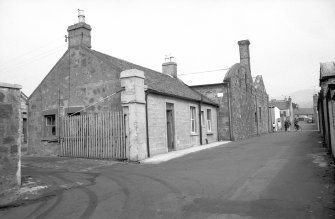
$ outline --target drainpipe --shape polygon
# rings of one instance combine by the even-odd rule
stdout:
[[[269,109],[269,105],[267,105],[268,113],[268,132],[271,132],[270,128],[270,124],[271,120],[270,122],[270,115],[271,111]],[[272,123],[271,123],[271,127],[272,127]],[[272,118],[271,119],[272,121]]]
[[[328,150],[331,155],[332,155],[332,145],[331,140],[330,125],[331,121],[330,120],[329,103],[328,102],[328,95],[326,95],[326,114],[328,122],[327,124],[328,130],[328,134],[327,132],[328,138],[328,142],[325,143],[330,144],[326,146],[328,146]]]
[[[216,113],[217,111],[216,115],[217,113],[217,121],[216,119],[217,123],[217,141],[220,141],[219,134],[219,112],[220,108],[219,110],[220,106],[218,106],[217,109]]]
[[[201,121],[202,123],[201,118],[201,108],[202,100],[202,96],[201,94],[201,99],[198,104],[199,111],[198,115],[199,113],[199,127],[200,141],[200,145],[201,145],[203,144],[202,139],[202,126]]]
[[[231,92],[230,81],[231,80],[227,81],[227,91],[228,107],[228,115],[229,123],[230,137],[231,142],[233,139],[233,125],[231,113],[231,100],[232,96]]]
[[[256,123],[257,137],[259,134],[259,129],[258,124],[259,126],[258,121],[258,106],[257,101],[257,97],[255,94],[256,106],[256,116],[255,114],[256,118]]]
[[[269,119],[270,125],[269,132],[274,132],[273,129],[272,113],[273,106],[268,106],[268,113],[270,118]],[[275,125],[278,125],[276,123],[275,121]]]
[[[147,152],[148,158],[150,158],[150,152],[149,137],[149,133],[148,118],[148,99],[149,91],[148,89],[145,93],[145,105],[146,103],[145,107],[146,121],[146,132]]]

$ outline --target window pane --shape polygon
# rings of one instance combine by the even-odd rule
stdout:
[[[45,137],[50,136],[55,136],[56,134],[56,115],[48,115],[44,117],[45,121],[44,134]]]
[[[196,123],[195,117],[196,119],[196,112],[195,107],[192,107],[191,105],[190,109],[190,113],[191,119],[190,117],[191,123],[191,132],[194,132],[192,133],[196,132],[196,125],[195,121]]]
[[[207,109],[207,120],[211,120],[211,109]]]
[[[204,111],[201,111],[201,123],[203,127],[204,125]]]

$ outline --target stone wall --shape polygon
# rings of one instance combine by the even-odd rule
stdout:
[[[238,140],[245,139],[256,134],[255,125],[255,114],[256,110],[254,102],[253,87],[253,83],[251,75],[243,65],[238,63],[233,65],[227,73],[225,79],[227,81],[229,81],[230,87],[231,111],[232,135],[232,140]]]
[[[192,88],[214,101],[219,105],[218,130],[219,140],[239,140],[248,138],[255,135],[268,132],[269,128],[268,102],[268,98],[262,78],[257,80],[256,87],[250,74],[247,68],[241,64],[237,63],[230,68],[225,77],[225,83],[221,83],[204,85],[192,86]]]
[[[204,95],[219,105],[218,112],[218,140],[221,141],[226,141],[231,140],[230,137],[229,111],[228,92],[228,84],[226,83],[219,83],[217,84],[202,85],[196,86],[192,86],[192,88]]]
[[[190,101],[149,93],[147,98],[148,110],[148,118],[150,155],[155,155],[169,152],[168,151],[167,142],[166,112],[166,104],[169,103],[173,104],[174,112],[175,136],[175,151],[193,146],[200,145],[199,116],[198,117],[199,107],[197,102]],[[208,134],[207,130],[206,121],[202,128],[203,136],[203,144],[209,143],[217,141],[217,116],[216,107],[210,105],[202,104],[201,109],[204,113],[205,120],[207,116],[207,109],[211,109],[212,115],[212,132]],[[190,106],[196,107],[196,134],[191,134],[190,115]]]
[[[332,155],[335,159],[335,116],[334,118],[335,112],[335,100],[333,100],[330,98],[328,99],[328,103],[329,121],[329,132],[330,146],[332,153]],[[335,90],[331,90],[333,91],[329,91],[331,97],[335,97]]]
[[[333,127],[332,115],[333,109],[331,109],[332,103],[334,101],[326,100],[331,98],[327,97],[327,93],[329,85],[335,84],[335,78],[330,78],[326,80],[323,80],[320,84],[321,89],[320,94],[320,104],[319,108],[321,108],[321,110],[319,110],[320,116],[320,128],[324,137],[325,143],[329,151],[329,152],[333,153],[334,158],[335,156],[335,147],[333,148],[332,149],[332,145],[335,141],[332,141],[332,136],[333,136],[331,131],[334,130]]]
[[[53,155],[58,155],[59,146],[58,141],[59,128],[56,129],[56,135],[51,138],[44,135],[44,115],[53,114],[58,118],[59,113],[62,115],[68,112],[74,112],[82,108],[93,104],[101,100],[101,98],[109,95],[121,89],[119,78],[120,70],[116,69],[107,62],[104,61],[103,57],[99,58],[87,49],[80,47],[73,47],[65,53],[29,98],[28,119],[28,154]],[[108,101],[103,101],[98,104],[85,109],[84,112],[118,111],[121,110],[121,101],[120,94],[116,94],[108,99]],[[58,127],[58,119],[56,119],[56,127]]]
[[[13,85],[2,83],[0,83],[0,199],[2,193],[9,189],[21,185],[21,169],[20,165],[21,159],[21,140],[22,124],[20,108],[20,92],[21,86],[17,85]]]
[[[254,86],[255,90],[254,91],[256,111],[257,117],[256,128],[258,132],[258,134],[268,133],[269,131],[269,127],[272,127],[271,123],[271,119],[269,117],[269,98],[267,93],[266,92],[262,76],[260,75],[259,75],[255,77]]]

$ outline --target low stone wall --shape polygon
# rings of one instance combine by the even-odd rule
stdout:
[[[6,191],[21,185],[21,169],[20,165],[21,159],[21,136],[22,124],[20,108],[20,92],[21,86],[3,83],[0,82],[0,200],[2,195],[6,193]]]

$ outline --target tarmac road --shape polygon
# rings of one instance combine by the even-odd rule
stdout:
[[[281,132],[264,135],[243,141],[230,143],[214,148],[191,154],[159,164],[147,164],[115,163],[95,168],[88,168],[83,164],[64,167],[52,168],[52,164],[46,165],[48,159],[28,163],[23,169],[24,174],[40,180],[54,189],[44,192],[44,196],[36,200],[19,202],[16,207],[4,208],[0,210],[0,218],[143,218],[320,218],[335,218],[335,204],[334,167],[330,166],[324,148],[322,148],[320,135],[316,132],[310,131],[302,132]]]

